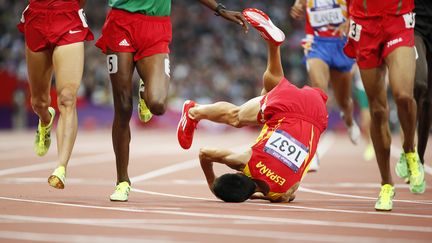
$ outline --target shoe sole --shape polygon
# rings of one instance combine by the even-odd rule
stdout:
[[[146,123],[150,121],[153,115],[150,112],[150,115],[144,115],[144,117],[141,116],[141,105],[139,100],[138,107],[138,117],[141,122]],[[141,99],[140,97],[139,99]]]
[[[139,83],[138,96],[138,100],[139,98],[138,105],[138,110],[137,108],[138,113],[138,117],[141,122],[146,123],[151,120],[152,116],[152,114],[151,114],[148,119],[148,116],[145,116],[143,119],[141,116],[141,108],[140,108],[141,106],[140,101],[144,99],[141,98],[141,84],[142,80],[141,79]],[[144,87],[143,90],[144,92]]]
[[[55,176],[56,175],[52,175],[48,178],[48,182],[51,187],[58,189],[64,189],[65,185],[64,184],[59,177]]]
[[[191,100],[186,100],[183,105],[182,108],[182,112],[180,121],[178,123],[177,129],[177,133],[178,141],[180,145],[183,149],[188,149],[192,146],[187,147],[183,147],[180,142],[178,134],[179,134],[179,130],[181,129],[181,125],[185,111],[185,106],[191,102]]]
[[[392,207],[391,209],[381,209],[375,208],[376,211],[392,211]]]
[[[129,199],[124,200],[114,199],[110,198],[110,201],[115,202],[127,202],[128,200]]]
[[[51,137],[50,139],[47,143],[46,150],[42,151],[42,153],[41,154],[36,145],[34,148],[34,150],[38,156],[44,156],[49,150],[51,143]],[[49,106],[48,110],[51,115],[51,121],[50,119],[51,129],[55,118],[56,113],[54,108],[50,107]]]
[[[412,194],[423,194],[426,190],[426,183],[424,180],[422,184],[421,182],[421,184],[416,186],[411,186],[410,184],[409,189]],[[422,190],[417,191],[413,191],[413,188],[419,188]]]
[[[285,40],[285,35],[282,30],[275,26],[268,16],[263,12],[257,9],[246,9],[243,11],[243,15],[247,21],[263,35],[263,37],[272,41],[276,44],[279,45]]]

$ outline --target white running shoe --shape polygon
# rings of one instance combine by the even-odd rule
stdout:
[[[317,171],[319,168],[319,156],[317,152],[316,152],[310,163],[308,172],[317,172]]]

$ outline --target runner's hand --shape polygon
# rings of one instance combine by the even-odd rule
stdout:
[[[312,48],[313,41],[314,37],[313,35],[306,35],[306,37],[301,40],[301,45],[303,48],[305,56],[306,55],[307,55]]]
[[[249,29],[249,26],[248,26],[246,21],[243,16],[240,12],[221,9],[219,13],[222,17],[228,20],[236,23],[242,26],[243,29],[245,33],[247,33]]]
[[[305,10],[305,6],[301,3],[299,2],[301,1],[296,1],[296,2],[291,9],[290,13],[291,17],[297,20],[303,19],[304,17]]]
[[[349,29],[349,20],[346,20],[345,22],[341,24],[334,30],[332,34],[335,36],[339,36],[342,37],[347,36]]]

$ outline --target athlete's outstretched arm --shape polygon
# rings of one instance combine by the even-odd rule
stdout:
[[[250,159],[251,155],[251,150],[246,151],[246,152],[241,154],[237,154],[231,151],[223,149],[205,148],[201,148],[199,155],[200,164],[206,178],[208,186],[212,190],[214,182],[217,178],[214,172],[213,167],[213,163],[219,163],[224,164],[232,169],[239,171],[242,171],[247,163]]]
[[[79,0],[79,4],[82,9],[85,5],[86,3],[86,0]]]
[[[228,20],[236,23],[242,26],[245,32],[247,32],[249,27],[248,26],[246,21],[243,16],[240,12],[227,10],[224,6],[218,3],[214,0],[199,0],[202,4],[206,5],[209,8],[216,12],[217,15],[219,15]]]

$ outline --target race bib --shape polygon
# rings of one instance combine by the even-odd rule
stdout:
[[[25,23],[25,19],[24,15],[27,10],[28,10],[29,6],[28,4],[22,13],[22,15],[20,21],[21,23]]]
[[[331,25],[338,25],[344,22],[344,16],[342,12],[342,10],[338,5],[338,7],[327,9],[322,10],[318,10],[310,9],[309,14],[309,20],[312,27],[317,28],[324,26]]]
[[[287,133],[281,130],[276,130],[271,136],[268,140],[264,148],[264,151],[269,154],[276,158],[293,170],[296,174],[304,162],[309,153],[309,149],[304,145]]]
[[[353,39],[358,42],[360,39],[360,38],[362,27],[361,25],[356,23],[351,19],[350,22],[349,38]]]
[[[78,14],[82,23],[84,28],[88,28],[87,20],[86,17],[85,13],[83,9],[79,9],[78,12]]]
[[[405,24],[405,27],[408,28],[414,28],[415,24],[415,13],[411,13],[413,12],[405,14],[403,16]]]

